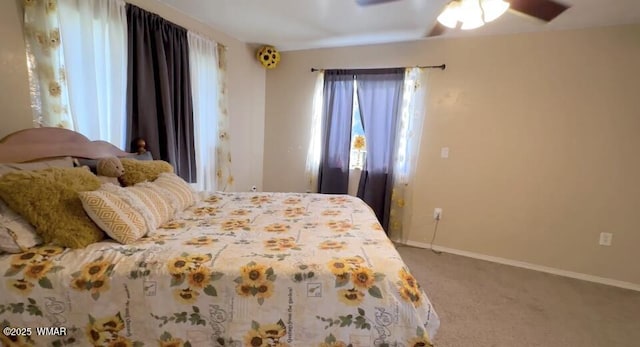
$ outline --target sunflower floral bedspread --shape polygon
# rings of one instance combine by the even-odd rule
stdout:
[[[360,199],[335,195],[268,193],[215,193],[204,195],[196,205],[178,214],[175,219],[132,245],[123,245],[113,242],[100,242],[81,250],[62,249],[49,246],[37,248],[25,253],[0,256],[3,283],[0,298],[0,323],[13,328],[11,338],[0,334],[3,344],[10,346],[258,346],[428,346],[439,325],[439,320],[430,302],[383,231],[371,210]],[[46,330],[36,328],[60,327]]]

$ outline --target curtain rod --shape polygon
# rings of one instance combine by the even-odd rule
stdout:
[[[446,68],[446,64],[443,64],[439,65],[430,65],[420,66],[416,66],[414,67],[421,68],[438,69],[445,70]],[[310,72],[315,72],[320,71],[327,70],[329,69],[325,69],[311,68]],[[404,67],[402,68],[406,68],[408,67]]]

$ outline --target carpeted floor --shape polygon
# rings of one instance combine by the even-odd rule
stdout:
[[[558,347],[625,347],[640,346],[640,292],[622,289],[484,261],[444,253],[437,255],[426,249],[398,246],[399,252],[427,293],[441,319],[441,326],[435,339],[436,347],[527,347],[531,346]]]

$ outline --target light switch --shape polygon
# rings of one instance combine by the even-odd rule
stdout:
[[[441,150],[441,158],[448,158],[449,156],[449,148],[447,147],[442,147]]]

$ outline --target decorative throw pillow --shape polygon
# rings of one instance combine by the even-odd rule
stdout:
[[[44,242],[71,248],[81,248],[103,239],[104,234],[91,220],[83,210],[81,201],[78,196],[78,192],[99,189],[100,181],[88,170],[84,168],[49,168],[44,170],[32,171],[21,171],[9,173],[0,178],[0,196],[10,208],[21,215],[35,227],[38,234],[43,238]]]
[[[0,250],[9,253],[20,253],[38,245],[42,244],[42,239],[38,236],[34,227],[30,224],[21,216],[12,210],[0,199]],[[26,163],[4,163],[0,164],[0,176],[10,172],[30,170],[39,170],[51,167],[64,167],[69,168],[73,167],[73,161],[71,157],[62,158]]]
[[[79,193],[79,197],[82,202],[83,208],[88,215],[102,230],[115,240],[123,244],[129,244],[134,242],[144,236],[147,232],[147,226],[143,216],[115,194],[101,188],[100,190]]]
[[[188,183],[178,176],[173,173],[162,173],[156,180],[151,183],[148,183],[148,187],[160,192],[166,196],[171,202],[174,207],[177,211],[181,211],[195,204],[198,199],[196,192],[190,187]]]
[[[155,230],[161,225],[173,218],[175,211],[170,201],[162,194],[150,188],[144,186],[138,185],[131,187],[121,187],[111,184],[104,184],[101,189],[112,193],[125,202],[133,209],[137,211],[144,218],[147,227],[147,231],[151,231]]]
[[[0,251],[8,253],[21,253],[42,243],[42,239],[37,234],[34,227],[31,225],[19,215],[13,211],[0,199]]]
[[[123,186],[132,186],[138,183],[149,181],[154,181],[162,173],[170,173],[174,172],[173,167],[168,163],[162,160],[142,161],[126,158],[122,158],[121,161],[125,171],[124,175],[119,178]]]

